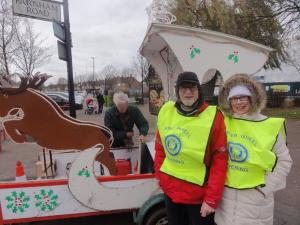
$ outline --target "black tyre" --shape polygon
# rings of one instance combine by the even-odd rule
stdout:
[[[163,208],[158,208],[151,212],[150,213],[146,218],[143,224],[146,225],[167,225],[168,223],[166,210],[163,206]]]

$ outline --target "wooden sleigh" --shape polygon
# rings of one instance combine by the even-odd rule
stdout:
[[[52,177],[55,179],[29,180],[25,182],[0,182],[0,224],[7,224],[43,220],[50,220],[64,218],[129,211],[137,212],[151,197],[156,196],[161,193],[153,174],[153,159],[146,147],[126,149],[109,149],[113,140],[111,131],[106,127],[91,123],[79,121],[68,116],[49,98],[36,90],[49,76],[42,74],[37,74],[31,77],[21,77],[19,88],[9,87],[10,80],[2,76],[0,92],[0,114],[5,131],[12,141],[19,143],[33,143],[52,151],[50,166],[55,161],[58,167],[58,176]],[[70,166],[70,171],[65,167]]]

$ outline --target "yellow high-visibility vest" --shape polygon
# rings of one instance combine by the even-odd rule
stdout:
[[[198,115],[188,117],[178,114],[173,102],[171,101],[164,104],[159,113],[157,125],[166,156],[160,170],[165,173],[180,179],[202,186],[204,183],[206,171],[206,167],[204,163],[204,157],[210,133],[216,113],[216,106],[209,106],[202,112]]]
[[[279,133],[281,130],[285,136],[284,119],[280,118],[270,118],[260,121],[251,121],[232,118],[225,115],[225,121],[229,156],[227,174],[225,185],[232,188],[241,189],[253,188],[259,186],[265,186],[265,175],[267,171],[272,171],[276,164],[277,157],[272,151],[275,144]]]

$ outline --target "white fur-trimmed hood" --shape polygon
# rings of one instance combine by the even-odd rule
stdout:
[[[248,88],[252,95],[250,98],[251,98],[251,109],[249,113],[249,114],[258,113],[265,107],[267,99],[266,93],[262,85],[257,81],[253,78],[245,74],[236,74],[228,79],[224,84],[224,85],[220,90],[218,100],[220,109],[226,114],[228,115],[232,115],[233,113],[230,106],[229,102],[227,99],[229,92],[231,88],[237,85],[244,85]]]

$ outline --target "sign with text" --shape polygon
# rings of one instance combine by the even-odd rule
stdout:
[[[60,22],[61,20],[61,5],[59,2],[55,2],[43,0],[14,0],[12,1],[13,13],[16,15],[34,18],[37,19],[51,21],[55,20]]]

